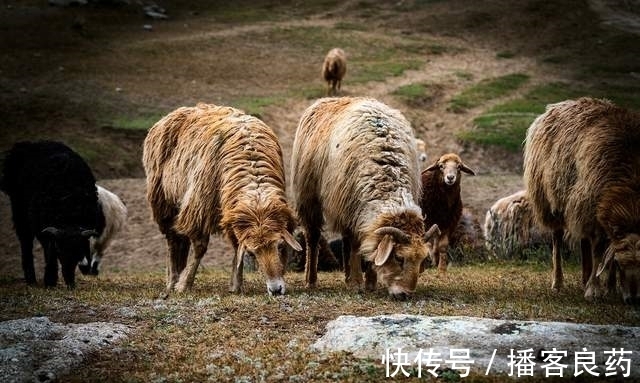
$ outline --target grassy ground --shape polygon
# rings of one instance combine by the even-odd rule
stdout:
[[[360,295],[346,290],[341,273],[321,273],[317,291],[305,290],[303,273],[290,273],[285,276],[290,289],[287,296],[272,298],[265,293],[263,277],[257,273],[248,274],[243,296],[226,293],[229,274],[226,270],[206,269],[198,275],[193,291],[164,300],[156,300],[163,287],[164,277],[161,272],[148,273],[124,272],[101,276],[97,279],[80,278],[78,290],[27,288],[18,280],[1,280],[0,290],[5,306],[0,316],[1,320],[44,315],[54,321],[77,323],[99,321],[114,321],[127,324],[135,329],[131,337],[115,349],[99,352],[89,357],[90,365],[76,370],[62,380],[73,382],[126,381],[134,382],[251,381],[385,381],[382,360],[358,360],[345,353],[318,355],[307,349],[324,331],[324,325],[338,315],[374,315],[400,313],[436,316],[459,315],[521,320],[560,321],[601,324],[614,323],[633,325],[640,323],[640,313],[613,299],[594,305],[583,300],[578,267],[571,263],[565,272],[566,288],[560,293],[551,292],[549,266],[543,263],[491,262],[451,267],[447,277],[438,277],[432,268],[422,275],[416,295],[405,303],[390,300],[385,289]],[[488,376],[486,381],[500,381],[499,377]]]

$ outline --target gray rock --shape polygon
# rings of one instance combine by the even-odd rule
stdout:
[[[60,324],[51,322],[47,317],[33,317],[35,318],[22,319],[0,322],[0,382],[50,382],[57,381],[60,375],[70,372],[72,368],[80,364],[91,351],[106,347],[113,347],[116,342],[126,337],[130,330],[127,326],[120,324],[101,322],[78,324]]]
[[[588,367],[602,378],[606,372],[619,378],[625,375],[640,377],[640,327],[628,327],[616,325],[593,325],[555,322],[511,321],[466,317],[433,317],[406,315],[386,315],[370,317],[341,316],[327,324],[327,332],[310,348],[322,352],[343,351],[352,353],[356,357],[378,360],[383,368],[389,365],[391,374],[398,368],[398,359],[406,357],[409,364],[402,367],[410,374],[417,377],[417,368],[420,363],[423,377],[429,376],[427,369],[432,369],[437,376],[453,371],[462,377],[467,366],[471,373],[492,375],[501,374],[516,376],[528,373],[529,367],[535,375],[544,376],[562,372],[564,377],[574,376],[576,356],[586,364],[577,363],[583,376],[590,376],[583,368]],[[562,356],[557,363],[567,366],[555,370],[549,358],[550,354]],[[454,353],[467,362],[452,365],[451,349],[462,350]],[[426,366],[429,352],[441,360]],[[530,362],[523,357],[531,355]],[[565,350],[566,356],[560,355]],[[590,364],[592,355],[594,363]]]

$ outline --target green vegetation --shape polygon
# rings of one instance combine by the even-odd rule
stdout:
[[[236,100],[231,104],[242,110],[246,113],[260,118],[264,110],[264,108],[281,102],[285,99],[283,96],[265,96],[261,97],[244,97]]]
[[[146,115],[131,117],[118,117],[113,120],[106,123],[106,126],[109,126],[115,129],[119,129],[135,131],[145,131],[149,129],[158,121],[165,115],[163,114],[155,114],[151,115]]]
[[[438,84],[413,83],[400,87],[393,92],[393,95],[397,96],[409,105],[420,106],[433,101],[442,94],[442,86]]]
[[[529,79],[529,76],[525,74],[515,73],[494,78],[486,79],[453,97],[451,101],[450,110],[454,112],[462,112],[467,109],[482,105],[486,101],[502,97],[517,89]]]
[[[500,59],[507,59],[515,57],[515,53],[514,53],[510,51],[501,51],[496,53],[496,57]]]
[[[587,90],[571,86],[565,83],[552,83],[540,85],[532,89],[522,97],[493,107],[474,119],[474,128],[460,133],[458,137],[464,140],[484,145],[495,145],[511,151],[520,151],[526,134],[526,130],[538,115],[544,112],[546,105],[568,99],[584,96],[589,96],[609,99],[624,107],[636,108],[640,107],[640,97],[634,87],[609,86],[605,88]]]

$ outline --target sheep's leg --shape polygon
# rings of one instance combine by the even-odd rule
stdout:
[[[449,243],[448,235],[444,234],[440,238],[438,242],[438,246],[437,250],[438,256],[438,274],[445,274],[447,270],[448,259],[447,254],[447,250]]]
[[[377,287],[377,274],[375,270],[373,268],[371,263],[366,264],[365,275],[365,286],[366,290],[371,291],[375,291]]]
[[[585,287],[591,275],[593,266],[592,260],[591,247],[589,240],[586,237],[581,240],[581,254],[582,276],[582,282]]]
[[[343,234],[342,243],[342,260],[345,277],[345,281],[349,281],[350,271],[350,265],[351,243],[351,237]]]
[[[311,227],[307,227],[305,231],[307,237],[306,239],[307,245],[305,269],[306,288],[313,288],[317,287],[317,270],[318,264],[319,244],[321,233],[320,229],[314,225]]]
[[[192,241],[193,249],[193,257],[190,258],[188,264],[181,273],[175,288],[177,292],[183,292],[188,289],[192,288],[195,278],[196,273],[202,258],[207,250],[209,236],[202,236]]]
[[[561,253],[561,249],[563,237],[563,229],[558,229],[553,232],[552,239],[552,256],[553,272],[552,289],[558,291],[562,288],[563,284],[563,275]]]
[[[234,250],[234,254],[232,264],[232,275],[229,288],[229,291],[233,293],[240,293],[243,285],[243,271],[244,254],[238,254],[238,250],[239,244],[237,238],[233,234],[229,235]],[[238,257],[243,258],[239,260]],[[238,266],[238,261],[240,263]]]
[[[174,288],[178,280],[181,273],[185,268],[188,257],[190,245],[188,237],[176,233],[170,230],[166,235],[167,245],[168,243],[169,253],[167,257],[167,282],[166,295],[168,295]]]
[[[361,267],[362,260],[362,256],[360,253],[360,244],[353,236],[350,240],[351,245],[349,257],[349,276],[346,281],[349,288],[360,291],[363,286],[362,265]]]
[[[26,283],[29,285],[33,285],[36,284],[36,279],[34,266],[33,251],[33,235],[26,233],[22,233],[18,235],[21,248],[21,256],[22,266]]]
[[[51,241],[47,241],[43,246],[45,262],[44,283],[45,287],[54,287],[57,285],[58,275],[58,260],[52,248],[55,247]]]
[[[596,300],[601,298],[606,294],[602,287],[599,279],[596,275],[598,267],[592,267],[591,274],[585,288],[585,298],[590,301]],[[602,240],[598,241],[592,238],[591,243],[591,247],[592,265],[599,265],[602,260],[602,256],[607,246],[606,242]]]

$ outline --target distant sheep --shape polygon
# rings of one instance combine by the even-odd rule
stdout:
[[[608,288],[615,289],[616,269],[619,274],[623,299],[627,303],[640,302],[640,149],[640,114],[620,108],[605,100],[582,98],[577,100],[570,100],[547,106],[546,112],[537,118],[528,129],[524,150],[524,175],[525,185],[537,222],[553,232],[553,289],[561,289],[563,281],[560,246],[565,230],[571,240],[581,242],[583,277],[585,284],[585,298],[590,299],[602,297],[606,291],[601,287],[599,276],[605,269],[609,271]]]
[[[428,255],[425,241],[425,230],[419,205],[420,187],[418,156],[412,128],[401,113],[373,99],[344,97],[319,99],[303,113],[294,140],[292,159],[292,178],[298,216],[307,236],[306,282],[309,287],[315,287],[317,282],[318,247],[325,218],[330,231],[342,233],[345,248],[350,248],[349,265],[345,266],[346,283],[352,288],[362,289],[362,275],[361,260],[364,256],[372,265],[366,271],[366,289],[376,289],[378,276],[393,297],[403,299],[415,291],[421,262]],[[438,232],[435,226],[426,235],[431,236]]]
[[[346,73],[347,67],[346,54],[341,48],[332,48],[327,54],[324,60],[322,68],[322,77],[327,83],[327,95],[330,96],[336,95],[340,89],[342,80]]]
[[[426,152],[426,142],[421,139],[416,139],[416,144],[418,152],[418,157],[421,168],[425,166],[428,163],[426,162],[428,158]]]
[[[82,260],[79,264],[79,268],[83,274],[98,275],[101,262],[105,249],[109,246],[116,234],[121,230],[125,223],[127,216],[127,208],[117,195],[96,184],[99,203],[105,218],[105,227],[99,237],[90,239],[90,258]]]
[[[486,213],[483,231],[487,250],[495,256],[511,258],[515,254],[521,253],[523,249],[545,246],[551,241],[551,233],[540,228],[535,221],[531,204],[526,195],[526,190],[522,190],[496,201]]]
[[[442,156],[430,166],[422,172],[421,178],[422,182],[422,191],[421,206],[424,216],[424,227],[430,227],[436,223],[440,229],[441,235],[434,244],[432,255],[433,265],[438,267],[439,273],[445,273],[447,268],[447,250],[450,240],[461,218],[463,206],[460,193],[461,172],[475,176],[474,171],[466,165],[458,155],[453,153],[449,153]]]
[[[210,235],[223,232],[235,249],[230,290],[238,293],[242,288],[243,256],[245,252],[252,254],[267,279],[267,290],[270,295],[285,294],[283,242],[300,251],[300,246],[291,235],[295,223],[293,212],[286,204],[284,175],[281,148],[273,131],[260,120],[231,107],[199,104],[195,107],[182,107],[165,116],[151,128],[144,142],[143,162],[147,178],[147,195],[155,220],[166,237],[169,247],[167,293],[174,289],[181,292],[192,286],[199,263],[207,248]],[[187,264],[190,244],[194,247],[194,255]]]
[[[14,227],[21,246],[22,267],[27,284],[35,284],[36,280],[32,250],[34,237],[38,239],[43,248],[45,260],[44,285],[48,287],[56,286],[58,279],[58,260],[61,265],[63,278],[68,288],[75,288],[75,269],[80,261],[90,256],[89,238],[100,235],[104,230],[105,220],[99,205],[94,176],[86,162],[74,151],[62,143],[53,141],[17,142],[7,154],[3,167],[2,190],[10,197]]]

